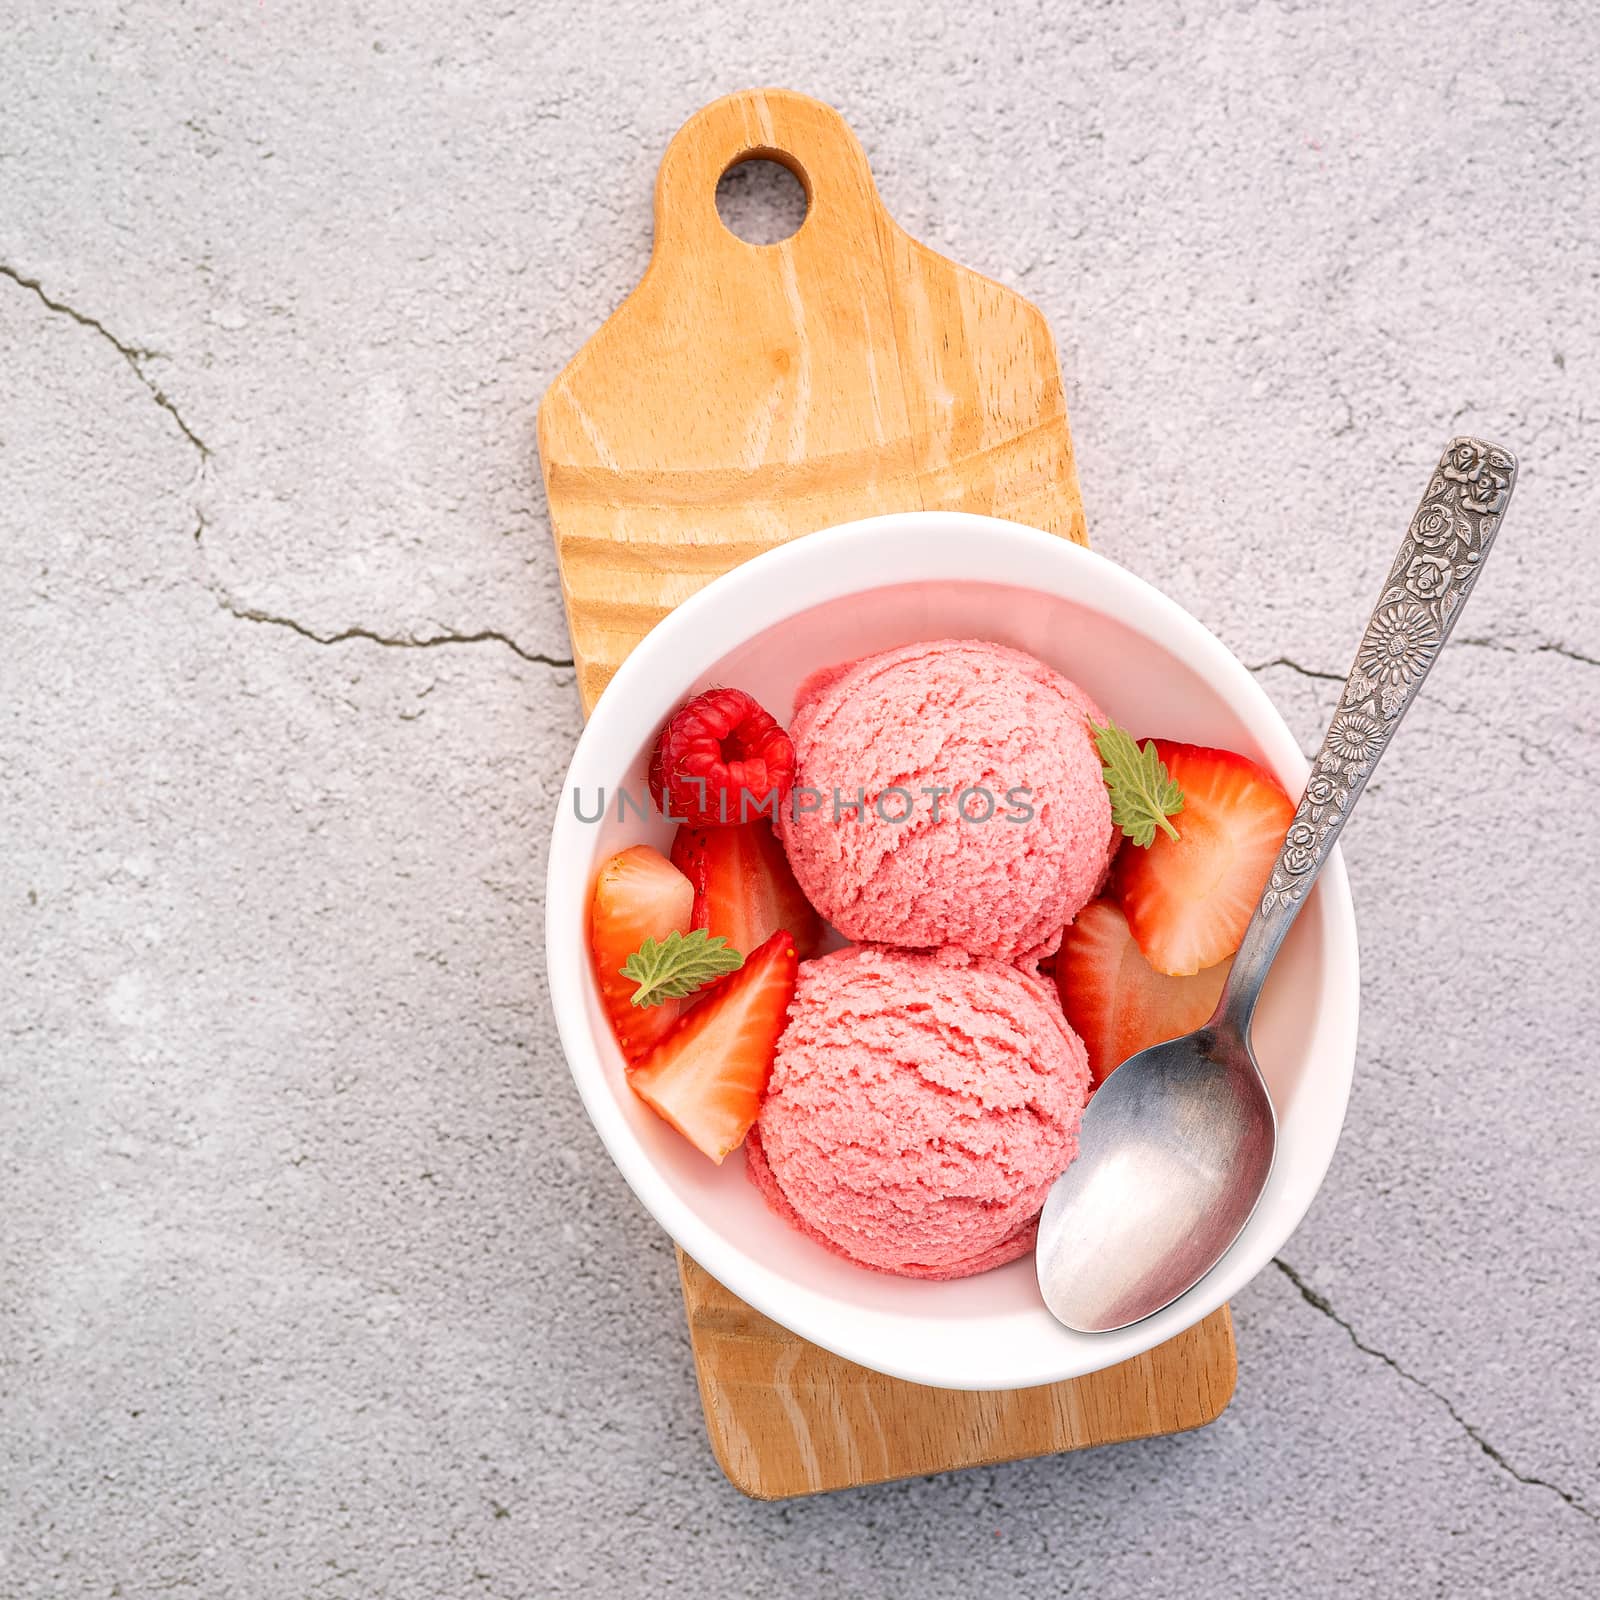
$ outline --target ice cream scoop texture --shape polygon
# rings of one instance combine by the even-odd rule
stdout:
[[[1108,868],[1113,840],[1110,806],[1088,721],[1101,714],[1080,688],[1029,654],[983,641],[944,640],[896,648],[814,675],[801,686],[790,730],[797,754],[797,798],[781,815],[780,831],[799,884],[824,917],[849,939],[917,949],[955,948],[1005,961],[1032,962],[1056,950],[1064,926],[1094,894]],[[975,792],[961,815],[959,797]],[[903,793],[916,797],[908,814]]]
[[[1040,1208],[1052,1181],[1071,1160],[1090,1081],[1084,1046],[1067,1025],[1052,992],[1041,981],[1007,964],[949,950],[936,954],[855,947],[804,963],[757,1125],[747,1140],[748,1173],[778,1213],[833,1251],[877,1270],[928,1279],[958,1278],[1012,1261],[1032,1247]]]

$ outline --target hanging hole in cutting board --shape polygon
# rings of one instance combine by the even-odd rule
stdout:
[[[716,206],[723,225],[738,238],[751,245],[766,246],[780,243],[797,233],[807,217],[810,201],[803,175],[786,161],[763,151],[740,157],[723,172],[716,189]]]

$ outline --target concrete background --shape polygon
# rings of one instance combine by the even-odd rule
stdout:
[[[0,1595],[41,1596],[1011,1595],[1556,1594],[1600,1589],[1600,1391],[1595,1383],[1600,1085],[1593,1063],[1600,596],[1592,463],[1600,435],[1600,27],[1586,3],[1384,4],[1343,12],[1261,1],[970,8],[704,4],[261,4],[29,6],[8,17],[0,101],[0,662],[0,1050]],[[720,91],[779,81],[838,103],[861,135],[889,206],[917,236],[1028,293],[1057,330],[1095,542],[1200,614],[1253,666],[1310,748],[1430,460],[1453,431],[1479,430],[1521,451],[1525,477],[1491,570],[1348,838],[1366,965],[1362,1057],[1346,1134],[1323,1195],[1279,1263],[1236,1301],[1242,1378],[1232,1410],[1203,1434],[774,1507],[746,1503],[722,1481],[704,1445],[668,1243],[635,1205],[584,1120],[550,1028],[539,951],[544,838],[578,719],[532,436],[540,392],[645,267],[654,163],[675,126]]]

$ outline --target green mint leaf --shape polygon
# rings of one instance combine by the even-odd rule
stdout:
[[[645,1007],[688,996],[714,978],[736,971],[743,965],[743,956],[721,936],[711,937],[705,929],[695,929],[686,935],[675,931],[661,941],[646,939],[640,949],[629,956],[619,973],[637,985],[631,1004]]]
[[[1158,827],[1174,840],[1180,836],[1168,818],[1182,811],[1185,797],[1161,760],[1153,742],[1148,740],[1141,749],[1126,731],[1109,722],[1103,725],[1091,724],[1112,805],[1113,823],[1136,845],[1147,849],[1153,842]]]

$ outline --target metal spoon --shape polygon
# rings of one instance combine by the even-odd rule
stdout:
[[[1251,918],[1214,1015],[1198,1032],[1143,1050],[1116,1069],[1092,1097],[1081,1124],[1078,1156],[1054,1184],[1043,1210],[1035,1256],[1040,1287],[1049,1310],[1067,1327],[1084,1332],[1114,1331],[1160,1311],[1207,1274],[1242,1231],[1266,1187],[1276,1151],[1276,1117],[1248,1037],[1253,1014],[1270,965],[1368,779],[1436,658],[1486,558],[1512,491],[1518,464],[1510,451],[1473,438],[1457,438],[1447,447],[1400,547],[1267,886]]]

